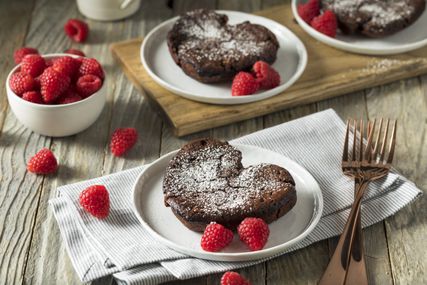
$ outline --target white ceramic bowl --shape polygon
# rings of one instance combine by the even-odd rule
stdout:
[[[56,137],[71,136],[84,130],[94,123],[101,113],[104,107],[106,100],[106,78],[104,78],[103,85],[100,90],[87,98],[80,101],[68,104],[56,105],[47,105],[32,103],[21,98],[12,91],[9,85],[10,76],[19,69],[19,64],[10,72],[7,78],[6,85],[7,95],[10,107],[18,120],[25,126],[36,133],[47,136]],[[50,59],[62,56],[66,56],[79,57],[67,54],[50,54],[42,56],[47,59]]]
[[[91,19],[102,21],[110,21],[122,19],[127,17],[137,12],[141,4],[141,0],[77,0],[77,5],[80,12],[85,16]]]

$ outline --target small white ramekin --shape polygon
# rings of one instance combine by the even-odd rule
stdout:
[[[47,136],[54,137],[62,137],[76,134],[86,129],[94,123],[101,113],[105,105],[107,92],[106,78],[104,78],[103,84],[100,90],[88,97],[80,101],[68,104],[54,105],[46,105],[33,103],[25,100],[20,97],[11,90],[9,83],[11,75],[16,72],[20,65],[18,65],[10,72],[7,78],[6,85],[7,96],[11,109],[16,117],[23,125],[36,133]],[[79,57],[68,54],[49,54],[42,56],[46,59],[51,59],[63,56]]]
[[[79,10],[82,14],[88,18],[100,21],[110,21],[122,19],[127,17],[135,13],[139,8],[142,0],[77,0],[77,5]]]

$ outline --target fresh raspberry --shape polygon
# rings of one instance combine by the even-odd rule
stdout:
[[[16,64],[17,64],[21,63],[22,59],[27,55],[32,54],[38,54],[38,50],[33,48],[27,47],[22,47],[14,52],[14,60]]]
[[[214,252],[219,251],[224,248],[229,244],[230,244],[233,238],[233,232],[222,225],[214,222],[211,222],[205,229],[203,235],[201,239],[201,246],[205,251]]]
[[[46,67],[45,61],[43,57],[37,54],[29,54],[31,55],[27,55],[22,59],[21,64],[21,71],[30,75],[34,78],[40,75]]]
[[[254,79],[253,75],[247,72],[239,72],[234,78],[232,84],[232,96],[236,96],[249,95],[254,93],[259,89],[259,85],[255,78]]]
[[[89,74],[81,77],[77,80],[76,87],[78,94],[79,94],[84,98],[86,98],[91,95],[98,91],[101,87],[102,86],[102,82],[100,78],[94,75]]]
[[[94,216],[101,219],[106,218],[109,214],[110,207],[110,203],[109,194],[105,186],[101,185],[94,185],[87,188],[80,193],[79,200],[80,205],[89,213]]]
[[[23,99],[30,102],[39,104],[43,104],[43,100],[41,95],[40,92],[36,91],[27,91],[29,92],[25,92],[22,96]]]
[[[51,67],[45,69],[40,78],[41,93],[44,101],[47,103],[53,103],[69,86],[70,82],[70,78],[62,73],[58,72]]]
[[[277,87],[280,83],[280,76],[278,72],[267,63],[263,61],[258,61],[254,64],[253,69],[254,73],[257,81],[262,89],[271,89]]]
[[[75,78],[79,69],[81,63],[73,58],[69,56],[64,56],[53,60],[52,68],[56,70],[56,71],[64,74],[71,78]]]
[[[97,76],[101,79],[104,79],[104,72],[101,65],[100,64],[96,59],[90,58],[81,58],[82,62],[80,66],[78,74],[79,76],[80,77],[84,75],[91,74]]]
[[[57,104],[68,104],[76,102],[82,100],[82,96],[78,95],[76,91],[70,88],[58,99]]]
[[[45,148],[43,148],[32,157],[27,164],[27,170],[30,172],[37,174],[48,174],[52,173],[56,171],[58,167],[57,161],[54,155],[49,149]]]
[[[121,156],[131,148],[132,148],[135,143],[136,143],[138,135],[136,129],[134,128],[117,128],[113,133],[110,144],[110,148],[112,153],[116,156]]]
[[[75,41],[80,43],[85,41],[88,35],[89,31],[88,25],[84,22],[80,20],[76,19],[69,19],[65,25],[64,26],[64,30],[68,37]]]
[[[320,7],[319,0],[310,0],[304,4],[298,4],[297,10],[299,15],[306,23],[310,24],[314,17],[318,16],[320,13]]]
[[[21,96],[23,93],[34,90],[36,86],[36,84],[33,78],[28,74],[21,72],[15,72],[15,73],[11,75],[9,82],[10,87],[13,92],[18,95]]]
[[[259,218],[245,218],[240,224],[237,229],[241,241],[243,241],[249,248],[249,249],[253,251],[260,250],[264,247],[268,239],[269,233],[269,228],[266,222]]]
[[[334,38],[336,37],[337,25],[337,20],[335,15],[332,11],[328,10],[326,10],[323,14],[316,17],[311,21],[311,26],[318,31],[326,35]]]
[[[86,56],[83,52],[77,49],[73,49],[71,48],[66,50],[65,49],[64,53],[76,55],[84,57]]]
[[[236,272],[230,271],[226,271],[221,278],[220,284],[223,285],[250,285],[249,281],[248,281],[241,276],[241,275]]]

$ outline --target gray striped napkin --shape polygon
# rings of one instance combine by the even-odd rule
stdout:
[[[84,282],[112,274],[120,284],[156,284],[176,279],[184,279],[248,266],[264,261],[234,263],[207,261],[186,256],[162,245],[146,232],[132,212],[131,193],[133,184],[144,166],[110,175],[58,188],[59,196],[50,201],[63,238],[72,261],[78,275]],[[324,198],[324,208],[323,215],[318,225],[308,237],[288,252],[305,247],[315,242],[337,235],[341,232],[353,200],[353,182],[342,174],[340,167],[341,159],[341,145],[345,130],[344,124],[333,110],[327,110],[242,137],[233,141],[237,143],[259,146],[282,154],[300,163],[313,175],[320,185]],[[362,223],[364,227],[374,224],[393,214],[419,196],[421,192],[414,184],[394,171],[384,179],[371,185],[367,192],[363,206],[363,216]],[[111,209],[109,217],[101,221],[90,216],[78,206],[78,194],[85,188],[94,184],[104,184],[110,191]]]

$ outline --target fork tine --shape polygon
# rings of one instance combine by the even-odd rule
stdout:
[[[388,153],[387,163],[390,164],[392,163],[394,154],[396,138],[396,132],[397,124],[397,120],[395,120],[392,131],[390,144],[389,149],[389,155]]]
[[[377,155],[378,149],[380,137],[381,137],[381,133],[383,125],[383,118],[381,118],[380,121],[379,125],[378,132],[376,139],[374,148],[372,152],[372,157],[375,161],[377,157]]]
[[[352,157],[352,161],[356,161],[356,151],[357,135],[357,122],[355,119],[353,122],[353,140]]]
[[[342,160],[344,161],[348,161],[348,152],[349,136],[349,128],[350,122],[351,121],[347,120],[346,131],[344,145]]]
[[[376,119],[375,118],[373,122],[369,121],[368,124],[368,134],[367,132],[368,139],[366,147],[364,154],[364,159],[367,161],[371,161],[372,147],[372,139],[375,128],[376,123]]]
[[[387,143],[387,141],[389,125],[390,120],[388,118],[387,120],[385,130],[383,138],[383,140],[380,152],[380,161],[381,163],[384,159],[385,155],[385,147]]]
[[[359,145],[360,143],[359,152],[359,161],[362,161],[363,159],[363,146],[364,132],[364,128],[363,119],[361,119],[360,122],[360,140]]]

